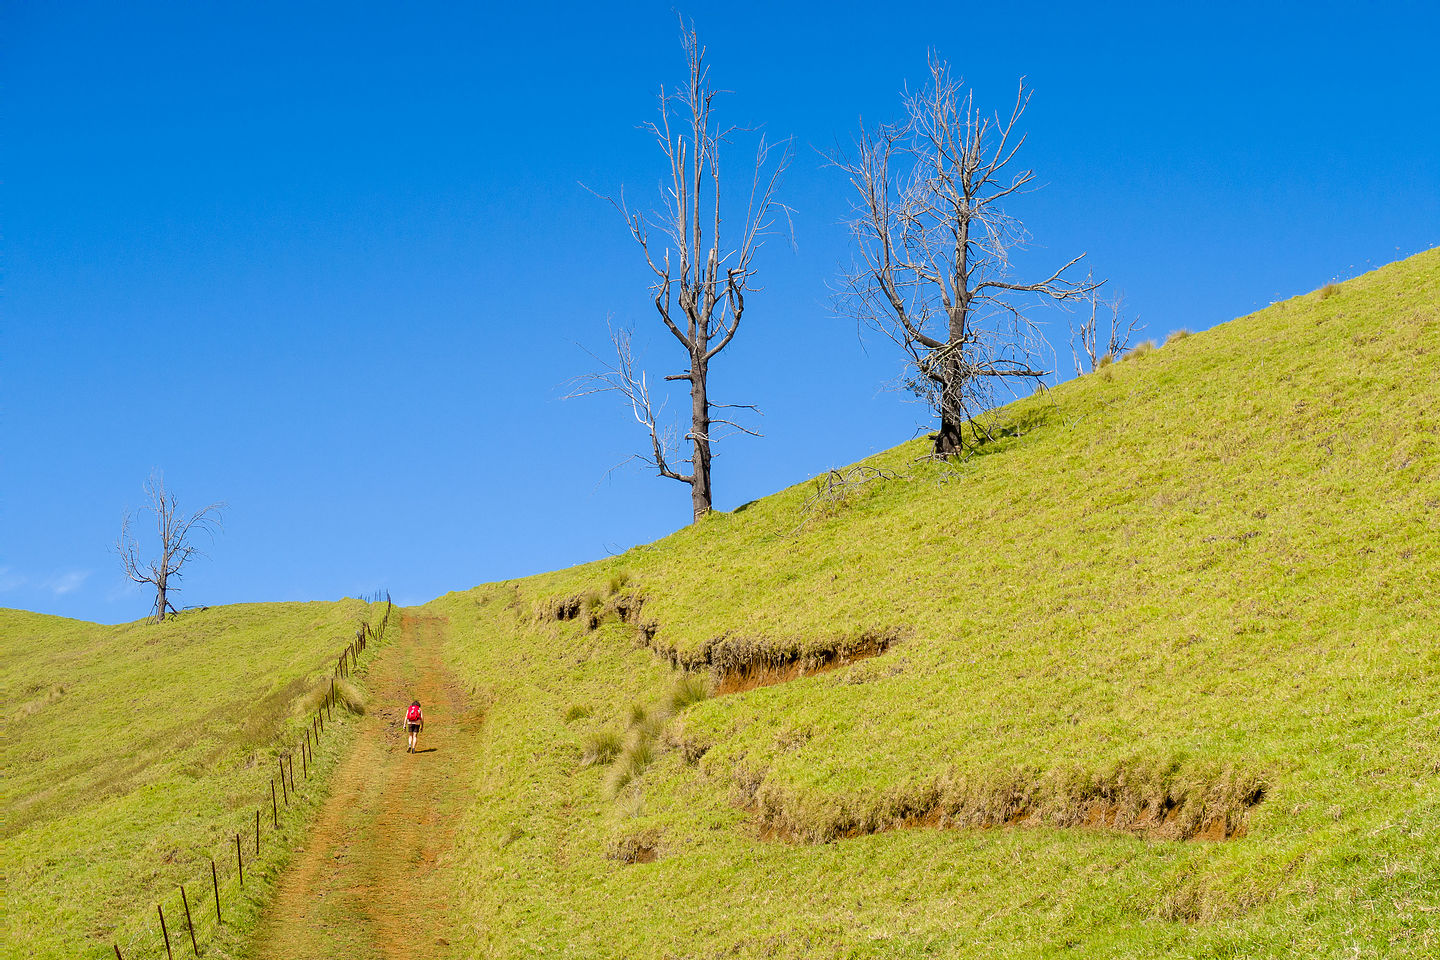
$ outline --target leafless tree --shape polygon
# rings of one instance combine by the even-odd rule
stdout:
[[[1091,284],[1094,288],[1086,298],[1089,308],[1089,319],[1082,319],[1078,328],[1071,324],[1071,348],[1077,375],[1082,375],[1118,358],[1129,348],[1135,335],[1143,329],[1138,317],[1124,314],[1124,300],[1122,296],[1108,300],[1099,296],[1098,285]]]
[[[687,368],[662,379],[689,383],[690,427],[681,438],[663,424],[661,407],[634,352],[629,328],[610,331],[617,359],[602,372],[575,380],[570,396],[613,390],[621,393],[650,438],[649,452],[637,455],[660,475],[690,485],[694,520],[710,512],[713,497],[711,479],[712,445],[720,428],[758,436],[723,410],[754,409],[750,404],[719,404],[709,397],[710,365],[735,337],[746,308],[746,295],[756,291],[754,258],[778,213],[788,217],[789,210],[775,199],[775,191],[791,157],[788,141],[773,145],[760,135],[749,179],[749,195],[744,207],[722,200],[722,189],[732,182],[722,177],[721,151],[743,128],[719,126],[711,112],[718,91],[710,85],[706,54],[693,26],[682,23],[682,41],[689,65],[686,83],[676,91],[660,90],[659,120],[643,126],[655,139],[668,165],[660,210],[642,214],[629,208],[622,192],[618,198],[605,197],[622,216],[653,277],[649,290],[660,321],[684,350]],[[737,223],[728,243],[722,240],[722,223]]]
[[[159,556],[154,559],[141,559],[141,548],[131,530],[137,515],[127,512],[122,521],[122,529],[115,548],[120,557],[126,575],[135,583],[152,585],[156,592],[154,615],[156,623],[163,621],[167,612],[177,612],[170,597],[180,589],[174,583],[181,579],[183,566],[201,553],[191,541],[193,534],[204,533],[211,536],[220,525],[224,502],[215,502],[189,515],[181,513],[175,496],[166,490],[162,474],[155,470],[145,482],[144,488],[148,504],[140,509],[155,514]]]
[[[929,84],[902,97],[905,120],[870,130],[862,126],[852,151],[840,151],[829,159],[846,174],[857,194],[850,223],[857,259],[844,281],[844,308],[900,345],[908,357],[907,384],[937,408],[941,424],[933,442],[936,455],[947,456],[966,449],[965,426],[970,425],[972,438],[988,435],[978,416],[999,404],[998,388],[1041,383],[1048,373],[1039,359],[1052,351],[1027,309],[1037,303],[1082,299],[1099,285],[1067,278],[1084,253],[1042,279],[1027,281],[1013,277],[1010,254],[1029,240],[1022,222],[1008,213],[1005,204],[1033,184],[1034,171],[1010,167],[1025,138],[1016,129],[1031,96],[1022,79],[1010,116],[984,114],[975,107],[972,94],[939,56],[929,56]]]

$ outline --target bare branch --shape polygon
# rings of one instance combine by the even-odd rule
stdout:
[[[842,282],[844,308],[862,325],[874,329],[898,344],[911,364],[905,387],[932,404],[941,419],[934,452],[943,456],[962,451],[969,441],[962,428],[969,425],[972,438],[987,435],[977,417],[1003,400],[996,388],[1042,380],[1050,373],[1039,360],[1051,352],[1037,322],[1025,311],[1024,303],[1060,303],[1089,296],[1100,285],[1068,277],[1082,254],[1038,282],[1015,278],[1010,267],[1010,254],[1028,242],[1023,224],[1005,211],[1003,200],[1022,193],[1034,180],[1033,170],[1007,171],[1025,139],[1017,127],[1031,97],[1022,78],[1009,117],[979,113],[970,92],[942,59],[931,53],[927,86],[902,93],[905,121],[869,130],[862,124],[852,152],[831,154],[830,163],[845,173],[855,193],[850,224],[856,251],[855,265]]]
[[[644,371],[636,364],[630,331],[610,331],[617,359],[599,373],[572,381],[569,397],[612,391],[624,396],[635,418],[649,432],[651,455],[641,457],[662,475],[691,485],[693,515],[697,520],[711,509],[712,405],[708,397],[709,364],[735,339],[744,317],[748,294],[757,291],[755,256],[782,213],[788,225],[790,210],[776,199],[777,189],[792,157],[790,140],[770,143],[763,135],[758,139],[743,215],[734,216],[740,205],[729,201],[721,165],[722,148],[745,128],[716,124],[711,111],[719,91],[710,85],[706,53],[692,24],[680,19],[687,69],[685,81],[671,92],[661,87],[658,119],[643,126],[656,141],[667,167],[659,208],[640,214],[627,207],[622,190],[618,200],[605,197],[619,213],[654,277],[649,290],[657,316],[686,352],[685,372],[664,377],[664,382],[685,381],[691,386],[691,424],[683,439],[691,445],[688,474],[671,467],[679,455],[665,442],[672,434],[660,428]],[[742,433],[758,436],[754,431],[725,420],[714,421]],[[730,238],[721,235],[724,224],[739,224]]]
[[[1070,323],[1070,343],[1077,375],[1083,375],[1117,359],[1131,347],[1134,338],[1144,329],[1138,316],[1123,315],[1125,297],[1121,295],[1107,301],[1098,295],[1101,284],[1092,282],[1093,277],[1087,277],[1088,290],[1083,296],[1089,306],[1088,317],[1082,321],[1078,329]],[[1101,312],[1108,314],[1102,336]]]
[[[180,589],[176,584],[189,560],[204,555],[191,540],[192,535],[203,533],[212,538],[222,524],[223,502],[214,502],[188,515],[180,512],[177,499],[165,489],[162,473],[157,470],[145,481],[144,488],[148,504],[141,509],[155,515],[159,556],[151,560],[142,559],[140,545],[133,531],[134,514],[128,512],[123,516],[121,531],[114,549],[119,556],[126,576],[135,583],[152,585],[156,591],[153,609],[157,623],[177,610],[169,598]]]

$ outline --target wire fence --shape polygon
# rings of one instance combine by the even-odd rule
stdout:
[[[226,832],[225,848],[211,853],[207,871],[178,886],[176,893],[156,903],[153,942],[137,944],[133,938],[127,946],[128,954],[122,953],[119,941],[112,944],[116,960],[163,954],[172,960],[188,941],[195,957],[201,956],[201,944],[212,942],[226,922],[225,901],[232,903],[232,918],[243,894],[248,870],[254,883],[268,829],[273,845],[293,805],[298,806],[303,787],[317,771],[315,752],[328,727],[334,726],[334,712],[339,702],[335,680],[349,678],[359,667],[362,653],[385,635],[394,607],[387,591],[381,597],[377,591],[375,602],[383,599],[386,607],[377,627],[366,621],[357,628],[355,637],[337,657],[328,689],[300,738],[277,754],[277,768],[269,778],[269,791],[253,809],[253,822],[248,809],[240,829]]]

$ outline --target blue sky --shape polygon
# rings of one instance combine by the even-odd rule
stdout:
[[[835,315],[828,290],[847,255],[845,182],[815,151],[847,140],[857,123],[894,118],[902,84],[921,80],[929,46],[951,60],[985,106],[1007,106],[1022,74],[1034,88],[1023,159],[1047,186],[1014,206],[1036,239],[1021,265],[1044,266],[1083,251],[1158,337],[1179,326],[1198,329],[1440,243],[1440,72],[1434,68],[1435,4],[976,5],[529,3],[502,10],[446,5],[7,4],[0,6],[0,255],[0,605],[110,622],[142,617],[150,599],[125,582],[109,546],[154,467],[186,504],[228,500],[224,532],[185,578],[181,604],[331,598],[388,587],[401,602],[594,558],[662,535],[689,520],[688,489],[634,469],[606,472],[642,444],[633,421],[607,397],[563,402],[564,381],[593,365],[580,346],[603,347],[606,317],[636,322],[656,374],[680,365],[654,326],[642,265],[612,210],[578,185],[650,199],[664,170],[639,124],[654,116],[656,90],[684,70],[674,10],[693,16],[709,49],[723,117],[795,139],[797,153],[780,195],[794,210],[795,249],[775,240],[757,258],[766,292],[750,299],[743,331],[712,374],[719,399],[759,404],[765,439],[737,439],[717,451],[716,505],[726,509],[904,440],[927,426],[925,411],[887,389],[900,357]]]

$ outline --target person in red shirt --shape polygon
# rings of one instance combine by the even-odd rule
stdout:
[[[408,737],[408,744],[407,751],[412,753],[416,751],[418,733],[423,729],[424,723],[423,712],[418,700],[412,702],[405,715],[405,726]]]

